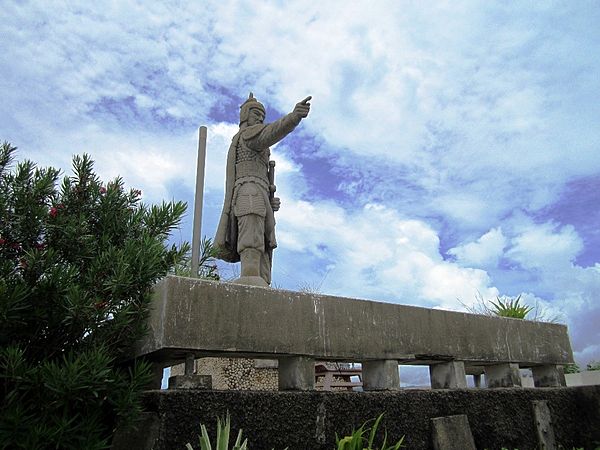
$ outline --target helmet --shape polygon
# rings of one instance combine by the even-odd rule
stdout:
[[[248,98],[240,107],[240,125],[248,120],[249,115],[249,111],[254,108],[261,110],[265,115],[266,113],[265,107],[259,102],[255,99],[251,91]]]

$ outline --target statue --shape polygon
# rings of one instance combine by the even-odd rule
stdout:
[[[270,161],[270,147],[281,140],[295,129],[302,119],[306,118],[310,109],[310,96],[296,104],[293,111],[273,123],[263,124],[266,112],[265,107],[251,95],[240,107],[240,130],[232,139],[227,158],[225,197],[223,208],[214,242],[219,252],[219,258],[228,262],[241,262],[241,276],[235,283],[262,286],[271,285],[272,252],[276,245],[274,212],[280,209],[280,199],[274,196],[274,161]]]

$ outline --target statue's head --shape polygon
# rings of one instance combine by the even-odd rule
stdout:
[[[266,113],[265,107],[261,103],[256,100],[251,92],[247,100],[241,105],[240,110],[240,125],[246,122],[249,125],[254,125],[258,123],[263,123]]]

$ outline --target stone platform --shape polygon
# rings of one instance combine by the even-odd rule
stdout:
[[[574,362],[566,327],[561,325],[430,309],[404,305],[312,294],[170,276],[157,286],[149,322],[150,333],[137,347],[136,356],[145,356],[161,368],[182,362],[191,355],[195,358],[213,356],[279,359],[279,387],[283,390],[309,390],[314,388],[314,360],[362,362],[365,390],[398,389],[398,364],[425,365],[430,367],[432,386],[436,388],[460,388],[465,386],[464,375],[485,373],[488,387],[510,387],[519,385],[518,368],[532,368],[536,386],[557,386],[565,383],[560,371],[562,365]]]

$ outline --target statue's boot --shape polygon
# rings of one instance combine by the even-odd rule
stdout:
[[[260,275],[261,257],[261,253],[259,250],[252,248],[244,249],[240,254],[241,262],[241,276],[233,283],[239,284],[268,287],[267,283]]]

